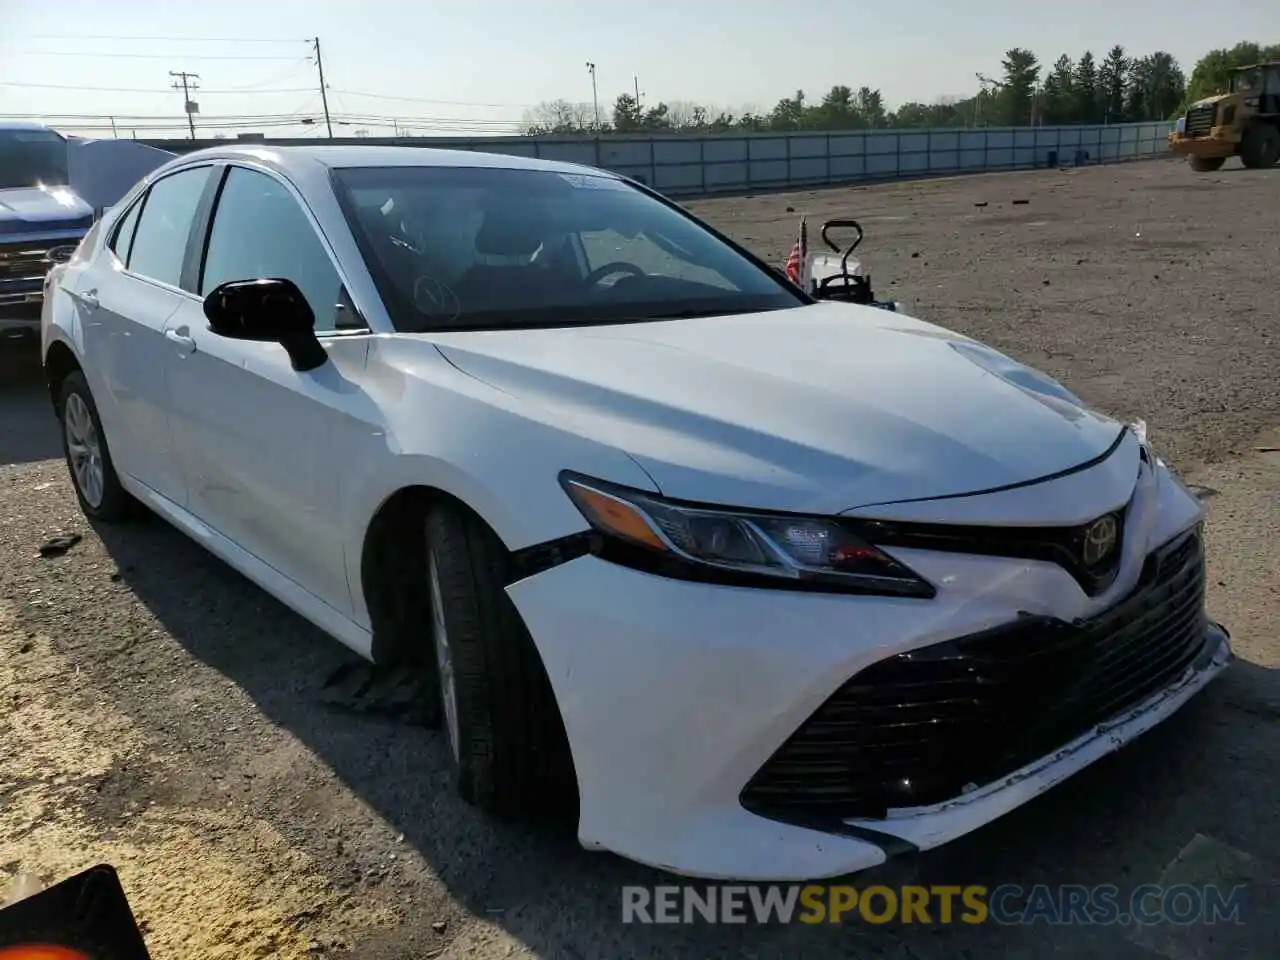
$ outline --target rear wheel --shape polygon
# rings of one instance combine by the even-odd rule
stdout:
[[[1196,172],[1211,172],[1219,170],[1225,162],[1225,158],[1217,157],[1203,157],[1192,155],[1189,159],[1191,169]]]
[[[62,428],[64,454],[81,509],[92,520],[112,522],[131,518],[140,512],[138,503],[121,485],[113,463],[95,403],[83,374],[74,370],[64,378],[59,388],[57,410]]]
[[[432,610],[431,630],[443,722],[461,797],[488,813],[501,817],[571,814],[577,786],[559,707],[536,647],[506,591],[508,555],[497,538],[480,520],[452,504],[434,507],[427,518],[427,576]]]
[[[1259,169],[1274,166],[1280,159],[1280,129],[1268,124],[1256,123],[1246,130],[1242,140],[1240,153],[1242,162],[1246,168]]]

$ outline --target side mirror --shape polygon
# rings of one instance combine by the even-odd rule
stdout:
[[[315,369],[327,362],[328,356],[314,333],[315,317],[300,289],[289,279],[266,278],[222,283],[204,299],[203,309],[211,332],[230,339],[280,343],[287,352],[295,370],[303,372]]]

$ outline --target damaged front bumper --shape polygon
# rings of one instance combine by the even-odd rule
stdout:
[[[1003,815],[1165,720],[1231,660],[1227,632],[1204,617],[1201,504],[1158,465],[1145,467],[1126,521],[1120,577],[1104,594],[1088,597],[1069,573],[1055,563],[977,554],[899,549],[896,556],[940,589],[928,602],[747,588],[671,579],[585,555],[523,578],[506,588],[542,656],[564,720],[579,783],[579,842],[678,874],[748,881],[804,880],[843,875],[878,865],[894,854],[938,846]],[[884,735],[900,690],[922,690],[914,670],[922,664],[936,682],[910,703],[926,720],[913,747],[871,764],[846,748],[874,722],[880,748],[893,738]],[[1035,498],[1064,508],[1102,480],[1085,475],[1046,481]],[[979,692],[950,714],[952,667],[969,655],[977,658]],[[1020,490],[976,497],[964,511],[1010,517],[1026,506]],[[993,650],[1015,668],[993,693],[980,669]],[[1033,742],[1019,736],[1051,712],[1068,722],[1036,730]],[[767,792],[749,794],[764,772],[774,773]],[[1018,720],[999,725],[1012,701]],[[1065,683],[1033,684],[1036,677],[1061,677]],[[835,804],[832,792],[851,789]]]
[[[865,835],[869,831],[892,842],[895,852],[930,849],[961,836],[1030,801],[1101,758],[1116,751],[1171,716],[1229,665],[1233,657],[1228,630],[1217,622],[1208,623],[1200,656],[1175,682],[1117,716],[1095,727],[1060,749],[1032,763],[998,781],[935,806],[891,811],[885,819],[847,821],[846,826]]]

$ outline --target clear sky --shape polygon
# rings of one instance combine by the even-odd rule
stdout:
[[[181,124],[182,96],[169,89],[171,69],[198,73],[202,118],[254,115],[320,116],[318,83],[304,38],[320,36],[332,111],[354,118],[340,133],[364,126],[374,135],[391,133],[371,118],[396,118],[417,132],[512,132],[529,105],[558,98],[589,102],[593,94],[586,61],[596,62],[602,111],[638,77],[644,102],[685,100],[737,111],[749,105],[765,109],[800,87],[816,97],[835,83],[880,88],[888,105],[972,93],[977,70],[996,77],[1004,50],[1016,45],[1031,48],[1047,67],[1063,51],[1074,55],[1090,47],[1098,57],[1117,42],[1136,54],[1168,49],[1189,72],[1202,51],[1248,39],[1263,43],[1280,42],[1280,0],[1079,0],[1049,4],[1024,0],[883,0],[879,2],[746,0],[566,0],[542,5],[531,0],[387,0],[361,3],[326,0],[0,0],[0,115],[166,116]],[[62,130],[101,121],[57,119]],[[120,119],[121,134],[147,121]],[[295,135],[315,128],[281,127],[277,133]]]

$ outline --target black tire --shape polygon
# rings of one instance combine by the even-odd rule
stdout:
[[[1244,167],[1252,169],[1264,169],[1275,165],[1280,159],[1280,129],[1268,124],[1256,123],[1245,131],[1242,141],[1240,155]]]
[[[448,684],[440,677],[442,730],[453,757],[457,788],[463,799],[491,815],[506,819],[536,816],[565,817],[576,815],[576,780],[564,726],[554,693],[533,641],[506,592],[509,557],[499,540],[478,518],[450,504],[432,508],[426,522],[429,591],[434,594],[437,580],[455,690],[457,743],[455,752],[449,723]],[[431,643],[434,650],[436,630],[433,610]]]
[[[1191,169],[1196,172],[1213,172],[1218,170],[1225,164],[1225,158],[1217,157],[1203,157],[1192,155],[1189,159]]]
[[[61,430],[61,441],[65,459],[81,510],[90,520],[111,523],[136,518],[142,511],[140,505],[121,485],[113,463],[107,441],[94,400],[83,373],[77,370],[68,374],[59,386],[56,410]],[[87,411],[97,438],[102,478],[102,497],[86,496],[74,466],[69,442],[67,421],[69,401],[74,405],[77,399]]]

